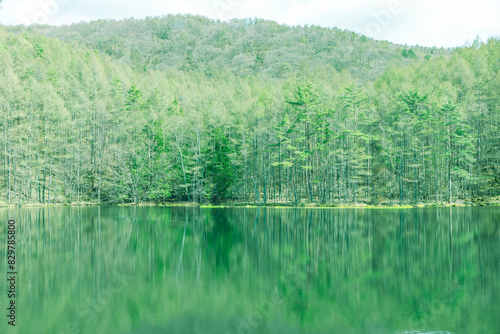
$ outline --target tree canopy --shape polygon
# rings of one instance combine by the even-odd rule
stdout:
[[[152,201],[291,203],[391,203],[404,204],[484,201],[499,195],[500,187],[500,40],[494,38],[455,49],[408,47],[370,39],[356,33],[313,26],[288,26],[258,19],[222,22],[192,15],[172,15],[141,20],[99,21],[61,26],[0,27],[0,201],[9,204],[86,202],[133,203]]]

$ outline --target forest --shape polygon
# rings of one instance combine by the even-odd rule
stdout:
[[[451,49],[400,45],[371,39],[353,32],[316,26],[289,26],[259,19],[219,21],[193,15],[170,15],[145,19],[105,20],[61,26],[0,26],[0,205],[66,204],[71,203],[226,203],[362,205],[478,204],[495,202],[500,194],[500,39],[479,40]]]

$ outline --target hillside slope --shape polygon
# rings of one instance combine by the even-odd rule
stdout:
[[[377,42],[351,32],[317,27],[290,27],[263,20],[238,20],[222,23],[195,16],[170,16],[155,19],[92,22],[60,27],[0,27],[0,145],[1,149],[0,200],[6,204],[57,203],[90,201],[119,203],[148,201],[320,203],[394,203],[403,204],[488,201],[500,194],[500,41],[496,39],[452,50],[397,46],[387,42]]]
[[[300,26],[292,27],[261,19],[233,20],[229,22],[214,21],[200,16],[182,15],[169,15],[164,17],[141,20],[101,21],[75,24],[61,27],[38,27],[33,29],[44,36],[57,38],[65,42],[76,43],[109,55],[114,59],[145,71],[154,69],[163,70],[168,68],[201,72],[208,76],[215,75],[219,70],[227,69],[240,76],[262,73],[275,78],[284,77],[308,67],[318,69],[331,67],[337,71],[348,70],[355,77],[364,82],[375,79],[391,63],[403,63],[411,57],[402,55],[405,47],[387,42],[377,42],[356,33],[313,26]],[[431,53],[448,54],[449,50],[413,47],[415,58],[422,58]],[[19,32],[24,29],[13,28]]]

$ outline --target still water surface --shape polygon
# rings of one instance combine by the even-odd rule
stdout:
[[[111,334],[140,333],[212,334],[285,333],[500,333],[500,208],[434,208],[403,210],[220,208],[112,207],[67,207],[59,208],[1,210],[1,275],[6,277],[6,227],[9,216],[17,221],[17,317],[15,330],[7,326],[6,309],[8,286],[2,278],[1,304],[4,309],[0,333]]]

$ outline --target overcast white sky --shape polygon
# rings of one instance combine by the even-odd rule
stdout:
[[[400,44],[449,47],[460,46],[473,41],[477,36],[486,41],[490,36],[500,37],[500,0],[316,0],[138,0],[3,0],[0,11],[0,23],[6,25],[40,23],[58,25],[98,19],[142,18],[148,16],[157,16],[181,13],[198,14],[212,18],[225,20],[235,18],[257,17],[272,20],[290,25],[317,25],[352,30],[376,39],[388,40]]]

